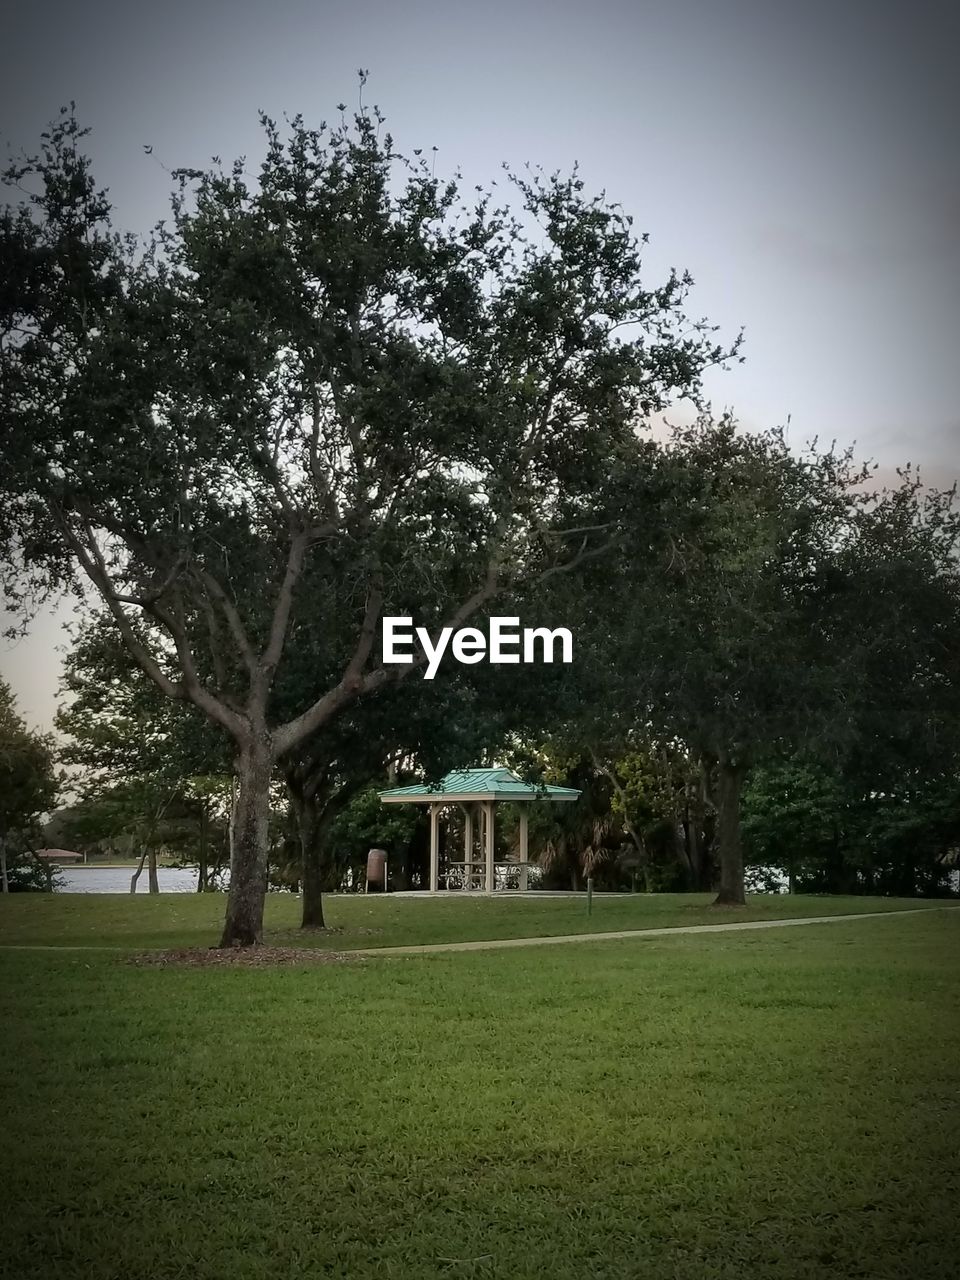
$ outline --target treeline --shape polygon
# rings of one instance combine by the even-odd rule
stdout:
[[[957,894],[960,869],[960,777],[954,765],[878,792],[858,774],[796,758],[758,765],[749,774],[743,793],[742,825],[746,888],[758,891],[937,897]],[[524,751],[512,743],[513,762],[528,775],[579,788],[583,797],[573,806],[534,808],[530,832],[542,888],[583,889],[590,876],[598,889],[646,892],[716,891],[719,878],[716,775],[677,747],[633,751],[619,760],[604,762],[589,753],[558,755]],[[115,773],[87,774],[82,796],[35,829],[34,845],[71,848],[95,856],[132,858],[153,873],[149,890],[158,892],[157,862],[195,868],[197,892],[222,888],[229,868],[232,785],[229,776],[207,774],[177,779],[167,770],[117,780]],[[388,783],[385,775],[362,784],[327,825],[322,847],[314,845],[322,891],[362,890],[368,849],[379,846],[388,852],[392,889],[426,888],[428,881],[428,825],[422,811],[382,807],[376,791]],[[275,889],[300,891],[304,876],[304,856],[295,807],[279,788],[271,814],[269,884]],[[14,835],[7,854],[11,888],[49,889],[49,873]],[[498,839],[502,858],[516,855],[516,816],[508,805],[502,810]],[[76,759],[77,743],[66,749]]]
[[[861,471],[831,452],[793,456],[777,432],[749,436],[728,422],[702,422],[632,460],[643,494],[606,523],[617,535],[598,564],[557,576],[526,603],[535,621],[572,620],[578,643],[572,666],[445,667],[436,681],[395,686],[361,701],[275,776],[269,835],[269,880],[304,892],[304,924],[322,924],[322,892],[361,885],[368,848],[387,848],[395,888],[426,886],[427,831],[415,812],[380,808],[376,789],[470,764],[508,762],[527,778],[578,787],[583,796],[575,806],[536,807],[531,832],[545,887],[582,887],[589,875],[600,888],[717,892],[741,902],[747,885],[817,892],[938,895],[955,885],[960,832],[960,707],[958,703],[956,522],[951,497],[928,492],[906,473],[894,489],[871,492]],[[223,865],[237,783],[221,741],[194,711],[159,697],[103,615],[88,622],[69,656],[59,726],[68,741],[64,756],[93,782],[89,811],[103,821],[106,801],[145,787],[145,820],[162,797],[178,793],[178,806],[153,833],[157,842],[191,803],[212,831],[210,797],[219,794],[220,863],[194,842],[182,855],[201,864],[200,887]],[[511,855],[510,813],[500,829],[503,856]]]
[[[44,135],[40,151],[6,171],[19,196],[0,216],[6,286],[0,299],[1,547],[6,601],[24,617],[44,594],[73,591],[88,615],[69,661],[61,729],[97,804],[120,785],[150,794],[155,832],[173,816],[161,796],[208,824],[205,850],[229,849],[231,871],[222,946],[258,943],[271,868],[297,866],[306,926],[323,924],[322,892],[339,882],[348,835],[388,842],[356,814],[375,785],[493,759],[514,760],[532,777],[589,770],[583,805],[540,839],[548,876],[637,874],[648,884],[710,885],[724,904],[744,901],[746,855],[831,884],[889,884],[923,805],[951,807],[931,781],[956,775],[960,715],[958,517],[952,494],[931,491],[908,469],[887,486],[837,448],[789,449],[778,431],[747,433],[702,406],[704,372],[739,357],[740,344],[688,315],[689,276],[676,272],[650,286],[631,219],[572,175],[511,174],[505,189],[471,191],[398,154],[376,110],[331,128],[263,120],[265,157],[254,178],[245,163],[176,172],[170,217],[145,241],[119,233],[83,150],[84,131],[68,111]],[[383,664],[378,637],[383,616],[409,616],[430,630],[476,624],[492,613],[574,632],[571,667],[458,667],[424,683],[422,653],[408,667]],[[771,834],[799,802],[790,774],[824,780],[821,809],[796,819],[790,841]],[[702,412],[661,445],[647,429],[683,398]],[[920,891],[945,831],[917,825],[914,886]],[[415,831],[404,855],[415,878]]]

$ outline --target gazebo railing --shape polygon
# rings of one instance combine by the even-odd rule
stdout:
[[[486,870],[483,861],[475,860],[470,863],[463,861],[452,861],[447,863],[445,881],[447,890],[482,891],[486,890]],[[494,864],[495,888],[499,889],[511,887],[520,889],[522,871],[537,864],[530,861],[511,860],[496,860]],[[511,877],[510,872],[515,872],[516,885],[506,883]]]

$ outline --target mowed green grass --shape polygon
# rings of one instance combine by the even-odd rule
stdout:
[[[723,909],[712,906],[713,894],[596,895],[588,918],[585,897],[554,898],[535,893],[523,897],[445,896],[433,899],[372,895],[329,895],[325,901],[327,931],[305,933],[299,930],[300,900],[292,894],[268,895],[264,942],[275,945],[320,947],[333,950],[692,925],[751,920],[939,907],[937,902],[911,899],[785,895],[751,895],[745,908]],[[226,899],[223,894],[110,895],[40,894],[0,896],[0,944],[163,948],[214,945],[220,936]]]
[[[960,1050],[960,911],[787,929],[273,968],[139,968],[106,951],[0,951],[0,1015],[4,1032],[3,1204],[0,1274],[22,1280],[174,1280],[257,1280],[302,1277],[527,1277],[668,1280],[956,1277],[959,1130],[956,1076]]]

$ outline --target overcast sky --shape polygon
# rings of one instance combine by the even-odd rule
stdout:
[[[728,338],[744,327],[746,363],[707,382],[714,408],[732,407],[747,427],[790,423],[790,440],[838,439],[889,468],[912,460],[932,483],[951,483],[960,473],[960,171],[959,8],[955,3],[743,0],[596,0],[591,4],[444,1],[215,3],[198,0],[144,6],[122,3],[16,6],[5,13],[0,116],[4,144],[29,148],[61,104],[75,99],[100,183],[109,186],[121,225],[144,231],[166,212],[170,168],[261,154],[257,110],[279,117],[301,111],[310,123],[336,118],[337,102],[357,103],[357,68],[370,70],[365,100],[380,104],[400,150],[438,147],[438,174],[460,166],[468,183],[491,181],[503,162],[567,169],[578,160],[587,183],[621,203],[650,236],[648,282],[656,284],[670,266],[690,269],[696,283],[690,310],[717,323]],[[43,616],[26,643],[0,646],[0,672],[14,683],[26,719],[46,728],[55,706],[61,616]]]

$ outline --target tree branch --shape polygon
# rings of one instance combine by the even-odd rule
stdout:
[[[75,534],[61,509],[57,514],[66,539],[78,558],[83,569],[106,603],[131,653],[146,675],[171,699],[190,701],[223,727],[237,740],[243,735],[244,722],[240,716],[207,690],[199,679],[182,623],[177,621],[152,597],[123,597],[116,590],[111,580],[104,557],[88,520],[83,519],[86,546]],[[137,635],[123,609],[123,602],[134,604],[163,625],[173,640],[183,677],[182,681],[171,680]]]
[[[354,699],[360,692],[367,692],[362,672],[374,645],[377,624],[382,610],[383,596],[382,589],[378,585],[372,587],[368,593],[364,616],[358,636],[357,644],[340,681],[301,715],[276,730],[273,736],[276,757],[281,756],[318,729],[338,710]]]
[[[87,525],[92,550],[88,549],[75,534],[62,511],[58,510],[57,514],[65,539],[75,554],[88,578],[95,587],[107,606],[129,650],[143,671],[168,698],[179,701],[187,700],[189,695],[184,684],[170,679],[136,634],[123,608],[122,599],[115,590],[110,580],[101,552]]]
[[[300,532],[293,536],[289,546],[284,577],[278,591],[267,644],[259,660],[259,672],[261,676],[272,674],[280,660],[289,623],[295,588],[301,574],[308,538],[307,534]]]
[[[228,730],[235,740],[240,741],[244,736],[245,721],[243,717],[229,707],[205,687],[200,679],[186,633],[181,605],[175,615],[157,602],[144,605],[144,610],[164,626],[173,640],[189,699],[212,719]]]
[[[197,569],[197,575],[209,597],[215,599],[225,617],[242,661],[252,680],[256,679],[258,672],[257,659],[244,627],[237,608],[220,582],[207,569]]]
[[[542,582],[557,574],[569,572],[590,560],[606,555],[614,545],[613,541],[592,548],[588,548],[588,538],[585,537],[576,555],[560,564],[554,564],[537,576],[536,582]]]

